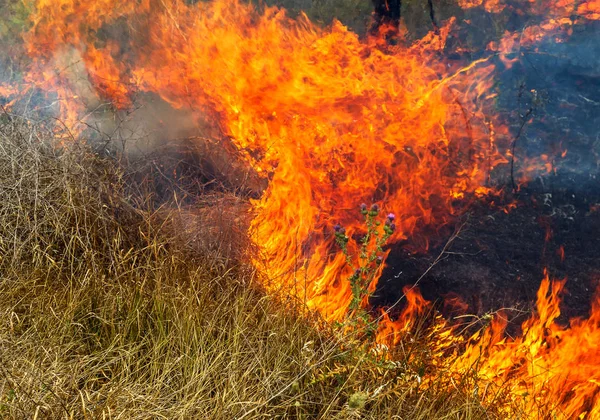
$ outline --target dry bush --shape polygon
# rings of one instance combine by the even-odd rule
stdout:
[[[250,218],[250,207],[248,201],[233,194],[221,193],[208,193],[197,199],[197,205],[181,207],[175,212],[170,209],[156,213],[156,221],[161,220],[165,227],[173,236],[177,243],[195,254],[206,255],[217,255],[228,261],[240,261],[247,257],[252,245],[248,240],[247,231]]]
[[[241,232],[228,233],[213,226],[227,227],[245,204],[230,196],[202,196],[196,202],[210,204],[194,214],[163,203],[159,209],[130,191],[145,190],[126,185],[123,169],[114,161],[97,155],[82,143],[57,148],[50,133],[32,123],[4,116],[0,122],[0,256],[0,415],[4,418],[218,418],[321,418],[476,419],[493,417],[466,392],[421,389],[414,373],[426,351],[427,343],[421,340],[402,363],[390,363],[368,349],[358,336],[328,326],[298,308],[285,307],[262,292],[255,282],[256,274],[235,252]],[[203,246],[192,246],[195,237]]]
[[[144,203],[144,207],[152,209],[151,225],[159,226],[174,239],[178,247],[182,247],[195,254],[217,256],[230,262],[243,260],[251,250],[252,245],[248,239],[247,231],[252,217],[249,197],[257,198],[265,187],[264,183],[236,154],[225,151],[218,147],[208,147],[208,141],[193,137],[167,141],[163,146],[142,155],[126,156],[126,189]]]

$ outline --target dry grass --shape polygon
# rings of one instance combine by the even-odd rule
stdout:
[[[401,363],[388,363],[366,349],[359,338],[342,333],[264,295],[255,282],[256,273],[231,253],[233,237],[207,225],[229,223],[228,215],[216,217],[215,208],[195,213],[189,224],[189,214],[172,205],[156,209],[125,183],[124,171],[115,161],[96,155],[83,144],[63,149],[53,147],[50,134],[33,124],[4,116],[0,117],[0,339],[0,415],[4,418],[215,418],[335,418],[474,419],[493,417],[466,393],[444,389],[421,390],[416,376],[427,353],[426,339],[416,341]],[[193,234],[204,225],[202,243],[211,246],[191,247],[181,234],[182,224]]]

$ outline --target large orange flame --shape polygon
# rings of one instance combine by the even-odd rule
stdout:
[[[506,160],[496,146],[508,129],[492,119],[493,55],[468,64],[444,60],[441,52],[454,21],[407,47],[402,39],[394,47],[376,36],[363,40],[336,21],[327,30],[314,25],[303,15],[293,20],[280,8],[259,8],[234,0],[219,0],[191,5],[182,0],[145,0],[122,2],[114,0],[38,0],[26,42],[31,64],[23,79],[28,90],[41,89],[58,104],[59,116],[72,135],[84,132],[93,109],[100,101],[109,101],[115,108],[129,109],[140,91],[156,94],[176,108],[189,110],[198,120],[210,117],[223,137],[228,137],[253,169],[269,182],[261,198],[254,201],[250,234],[261,253],[253,261],[261,270],[267,291],[293,296],[332,321],[344,318],[352,299],[347,260],[336,248],[333,226],[341,223],[349,237],[361,232],[360,203],[377,203],[397,216],[392,242],[408,238],[426,248],[429,233],[449,223],[458,211],[454,203],[491,192],[487,183],[492,169]],[[493,327],[451,362],[452,372],[466,371],[477,361],[482,376],[490,386],[507,383],[514,398],[531,391],[537,397],[514,403],[533,416],[540,398],[555,402],[567,417],[587,411],[590,418],[598,416],[597,373],[584,373],[598,362],[599,301],[588,321],[573,321],[570,330],[556,325],[558,294],[564,283],[544,281],[538,298],[539,314],[524,325],[524,336],[511,341],[501,338],[502,321],[494,321]],[[500,52],[505,65],[511,65],[516,50],[562,28],[567,30],[579,20],[600,18],[599,1],[529,1],[525,1],[531,13],[546,17],[540,23],[517,34],[509,33],[489,48]],[[407,294],[411,304],[397,322],[384,315],[378,339],[381,344],[393,345],[426,304],[414,290]],[[488,12],[501,13],[509,6],[502,0],[458,0],[463,7],[484,7]],[[445,332],[444,343],[456,343],[457,338]],[[0,94],[11,95],[15,92],[4,86]],[[79,66],[84,80],[71,70]]]
[[[470,377],[481,401],[503,407],[507,413],[518,413],[524,418],[595,419],[600,418],[600,372],[598,365],[600,354],[600,293],[595,296],[589,319],[572,319],[567,327],[556,321],[560,314],[560,294],[563,290],[566,280],[552,281],[546,273],[537,294],[537,313],[522,324],[522,336],[509,338],[504,332],[508,322],[504,313],[498,313],[491,321],[488,327],[472,336],[465,345],[463,338],[443,318],[436,316],[434,347],[430,350],[440,358],[432,363],[444,370],[449,387],[453,387],[461,378]],[[411,289],[406,292],[407,305],[396,321],[392,321],[385,315],[386,322],[380,325],[377,335],[377,342],[388,347],[398,343],[413,327],[418,315],[422,314],[427,305],[416,289]],[[456,347],[464,347],[464,351],[456,352]],[[423,380],[441,380],[437,377],[433,379],[425,378]]]
[[[516,407],[528,418],[549,416],[553,414],[559,418],[600,418],[600,371],[597,364],[600,359],[600,300],[597,296],[593,303],[590,319],[571,320],[570,329],[555,322],[560,314],[559,296],[565,285],[565,280],[551,282],[546,274],[537,295],[537,314],[522,324],[523,336],[508,340],[502,334],[506,323],[499,317],[486,334],[469,347],[453,364],[451,369],[464,372],[477,366],[479,378],[486,384],[488,394],[481,397],[490,401],[498,397],[497,391],[501,389],[510,407]]]
[[[330,319],[342,319],[351,298],[344,257],[335,251],[331,226],[342,223],[351,236],[359,227],[358,204],[378,202],[397,214],[397,229],[393,241],[417,235],[420,226],[443,226],[454,212],[452,201],[470,194],[488,191],[484,186],[492,168],[505,159],[497,153],[493,126],[480,109],[490,95],[493,67],[485,58],[463,68],[441,61],[439,53],[452,22],[435,35],[430,35],[411,47],[382,45],[378,38],[362,41],[338,22],[325,30],[314,26],[304,17],[289,19],[283,10],[268,8],[259,13],[252,5],[226,0],[190,6],[181,1],[121,3],[108,0],[71,2],[39,1],[33,27],[26,40],[33,63],[27,81],[58,94],[63,120],[76,133],[86,128],[83,116],[90,105],[89,97],[78,93],[78,84],[57,64],[76,56],[84,63],[96,97],[107,98],[117,107],[127,107],[138,90],[156,93],[177,108],[187,108],[200,115],[209,113],[257,171],[270,180],[268,189],[254,205],[253,239],[262,252],[256,263],[261,265],[268,289],[291,293]],[[130,28],[120,40],[111,37],[126,21]]]

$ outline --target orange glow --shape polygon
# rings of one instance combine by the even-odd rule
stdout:
[[[517,204],[515,203],[510,203],[502,207],[502,211],[506,214],[510,213],[509,212],[517,207]]]
[[[557,251],[558,256],[559,255],[561,262],[564,262],[565,258],[565,252],[564,247],[562,244]]]
[[[487,12],[499,13],[503,11],[506,6],[502,0],[458,0],[459,6],[464,9],[468,9],[476,7],[483,6]]]
[[[248,2],[221,0],[191,4],[182,0],[144,0],[120,2],[116,0],[38,0],[30,32],[25,36],[30,63],[21,92],[44,91],[71,135],[85,134],[93,109],[101,102],[120,110],[130,111],[141,94],[155,95],[177,109],[185,109],[199,121],[212,121],[216,140],[230,138],[240,156],[269,184],[261,197],[252,201],[252,218],[249,234],[259,253],[252,257],[267,292],[295,298],[331,321],[345,319],[352,297],[347,260],[335,244],[334,225],[341,224],[350,238],[364,231],[359,205],[377,203],[386,212],[394,212],[396,228],[391,242],[409,239],[426,251],[432,232],[452,223],[469,201],[498,193],[488,182],[492,171],[508,159],[498,150],[510,140],[509,129],[493,119],[494,53],[468,64],[445,61],[441,53],[456,21],[450,18],[440,29],[406,47],[404,40],[391,46],[381,37],[360,38],[337,21],[325,29],[312,24],[304,14],[293,20],[282,9],[267,7],[258,9]],[[519,406],[528,417],[536,418],[536,408],[544,407],[567,418],[587,412],[588,418],[600,418],[598,353],[600,314],[600,300],[596,298],[590,319],[572,321],[569,329],[557,324],[559,297],[565,281],[551,283],[547,275],[538,293],[537,314],[523,324],[523,335],[511,340],[504,335],[507,321],[500,313],[484,331],[466,340],[437,315],[433,328],[439,336],[434,353],[450,374],[466,372],[476,364],[487,389],[479,398],[490,403],[501,391],[507,407]],[[497,52],[506,69],[518,60],[519,47],[532,45],[548,35],[567,34],[575,23],[570,16],[577,12],[586,19],[599,19],[599,1],[525,1],[532,14],[544,17],[541,22],[518,33],[507,32],[487,48]],[[384,311],[376,334],[378,343],[392,349],[431,306],[414,287],[404,289],[407,304],[395,321]],[[508,7],[502,0],[458,0],[463,8],[484,7],[488,12],[501,13]],[[533,162],[524,161],[523,179],[535,171],[555,171],[552,158],[544,155]],[[18,93],[12,86],[0,87],[0,96],[13,97]],[[381,263],[368,287],[372,292],[384,267]],[[358,247],[350,240],[349,251],[355,255]],[[503,209],[506,213],[517,205],[512,202]],[[457,309],[467,304],[454,300]]]
[[[537,295],[537,313],[522,324],[522,336],[511,340],[502,335],[503,321],[496,317],[498,324],[492,326],[481,338],[477,338],[453,363],[452,369],[462,372],[478,364],[480,378],[487,383],[483,399],[506,398],[506,404],[520,409],[526,418],[544,418],[552,413],[559,418],[583,418],[596,419],[600,414],[600,371],[597,367],[600,359],[600,299],[597,294],[589,319],[572,319],[568,327],[559,324],[555,321],[560,314],[559,295],[564,288],[565,280],[551,282],[546,274]],[[499,388],[503,390],[501,395],[494,395]]]
[[[521,47],[530,47],[549,36],[554,36],[554,42],[562,42],[563,38],[572,34],[572,26],[580,22],[581,18],[589,20],[600,20],[600,0],[585,0],[581,1],[569,0],[550,1],[540,0],[529,0],[529,7],[527,14],[540,17],[541,22],[525,27],[521,32],[506,32],[500,41],[488,44],[488,50],[498,52],[506,67],[510,68],[518,59],[516,55]],[[486,11],[493,13],[502,13],[505,7],[499,0],[491,0],[484,3],[480,0],[459,0],[459,4],[469,8],[484,5]]]
[[[232,139],[252,166],[271,181],[262,198],[253,203],[256,217],[250,230],[262,254],[256,262],[264,274],[268,290],[293,294],[330,319],[342,319],[351,297],[344,257],[336,254],[331,227],[340,222],[352,236],[360,227],[359,203],[381,202],[398,216],[394,241],[418,234],[417,227],[426,225],[443,226],[453,215],[452,199],[483,191],[491,166],[505,161],[490,144],[489,129],[480,107],[491,83],[493,67],[484,58],[462,69],[450,69],[428,56],[440,49],[451,25],[444,26],[439,35],[430,35],[411,47],[382,47],[378,38],[361,41],[338,22],[326,30],[312,26],[305,18],[289,19],[282,10],[270,8],[259,14],[251,5],[227,1],[189,6],[174,0],[165,7],[147,8],[143,2],[131,24],[146,14],[140,25],[153,28],[130,63],[115,44],[108,44],[102,51],[94,47],[81,53],[100,96],[109,97],[119,107],[129,102],[123,87],[135,85],[137,89],[156,93],[177,108],[190,108],[215,115],[224,134]],[[120,7],[107,8],[103,21],[130,13]],[[126,61],[126,69],[114,63]],[[80,43],[83,34],[74,38]],[[38,27],[34,33],[46,31]]]
[[[108,101],[116,108],[127,109],[140,91],[156,94],[175,108],[189,110],[200,120],[208,118],[235,144],[242,158],[270,183],[261,198],[253,202],[254,220],[249,231],[261,254],[254,261],[263,274],[268,291],[293,295],[331,320],[343,319],[351,298],[346,261],[334,245],[333,224],[340,223],[351,236],[362,228],[358,205],[377,202],[397,216],[393,242],[411,237],[426,247],[429,238],[416,239],[423,226],[441,227],[453,219],[455,199],[467,200],[494,192],[487,184],[492,168],[507,161],[495,148],[498,129],[483,112],[492,102],[493,66],[486,57],[462,67],[439,60],[439,55],[454,24],[454,19],[410,46],[389,46],[379,36],[361,40],[337,21],[327,30],[312,25],[304,15],[292,20],[281,9],[269,8],[259,11],[249,4],[226,0],[189,5],[181,0],[171,0],[155,4],[149,0],[139,2],[39,0],[31,32],[25,37],[32,63],[25,79],[28,88],[37,87],[56,96],[60,116],[71,135],[85,131],[92,106]]]
[[[581,15],[587,19],[592,20],[600,20],[600,0],[590,0],[579,5],[577,10],[577,14]]]
[[[403,292],[406,300],[406,304],[400,316],[394,321],[392,321],[386,311],[382,311],[383,322],[380,322],[377,334],[377,343],[386,345],[388,347],[393,347],[399,342],[403,335],[411,329],[413,324],[431,305],[422,297],[418,288],[405,286]]]
[[[458,382],[458,378],[471,372],[476,375],[478,383],[474,384],[479,391],[478,396],[483,402],[498,404],[506,409],[506,414],[517,412],[522,414],[521,418],[596,419],[600,414],[600,371],[597,367],[600,355],[600,293],[596,294],[589,319],[573,319],[567,327],[555,321],[559,315],[560,294],[564,288],[566,280],[551,281],[546,273],[537,294],[537,312],[523,323],[521,336],[512,339],[506,335],[507,319],[503,312],[496,314],[485,329],[476,333],[465,342],[443,318],[436,316],[433,329],[435,340],[431,353],[440,356],[431,363],[447,371],[445,379],[438,376],[430,380],[438,381],[447,380],[450,389]],[[413,289],[408,296],[407,306],[396,321],[391,321],[388,315],[384,313],[385,322],[379,328],[377,338],[378,344],[391,347],[408,334],[427,304]],[[430,379],[426,377],[422,379],[425,387]],[[455,350],[464,346],[464,351]]]

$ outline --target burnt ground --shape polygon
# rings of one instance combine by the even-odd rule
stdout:
[[[510,128],[512,139],[518,138],[515,150],[515,174],[521,171],[521,162],[546,156],[554,170],[551,174],[539,173],[516,194],[512,194],[510,179],[505,175],[496,176],[496,184],[504,187],[506,204],[512,201],[517,206],[506,213],[500,207],[477,201],[456,223],[456,227],[464,225],[439,261],[423,276],[442,251],[452,233],[452,226],[445,232],[430,235],[430,242],[436,244],[426,253],[409,253],[410,243],[393,245],[378,289],[371,302],[376,306],[392,305],[402,294],[402,286],[414,284],[420,277],[419,288],[426,299],[437,302],[437,307],[448,317],[464,312],[479,315],[502,308],[515,308],[507,313],[517,327],[532,311],[545,267],[553,278],[567,278],[559,322],[574,317],[588,315],[591,301],[600,281],[600,193],[598,180],[600,170],[600,21],[575,26],[573,35],[559,43],[551,36],[534,47],[521,49],[516,57],[519,61],[510,69],[504,69],[499,62],[496,88],[498,93],[497,110]],[[458,296],[466,305],[461,309],[448,303]],[[521,135],[516,135],[525,120]],[[564,261],[560,257],[561,247],[564,251]]]
[[[507,313],[516,325],[529,315],[534,307],[537,291],[543,277],[544,268],[548,268],[551,278],[568,278],[563,296],[563,320],[577,316],[587,316],[592,298],[600,279],[600,261],[597,254],[600,249],[600,212],[594,205],[600,202],[600,195],[579,196],[567,190],[542,193],[532,188],[515,195],[517,207],[507,213],[497,207],[491,207],[486,203],[480,203],[456,223],[457,234],[444,251],[447,241],[453,236],[453,232],[447,232],[436,238],[439,244],[425,253],[410,253],[405,246],[393,246],[373,302],[376,305],[390,305],[400,298],[404,286],[413,284],[430,268],[417,284],[426,300],[436,302],[443,314],[448,317],[465,313],[479,315],[502,308],[514,308]],[[460,309],[449,302],[458,296],[468,307]],[[561,246],[564,251],[564,261],[560,255]],[[431,268],[436,258],[441,255],[440,260]]]

